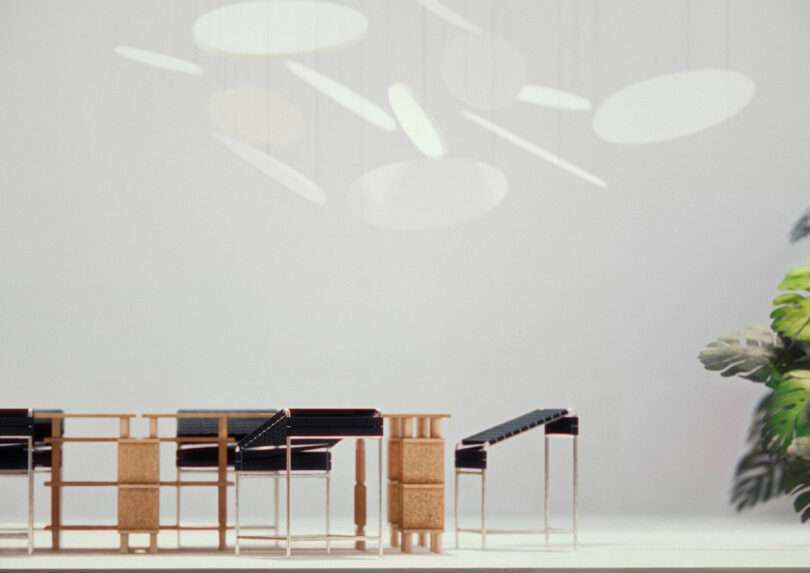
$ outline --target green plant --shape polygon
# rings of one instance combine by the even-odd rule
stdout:
[[[748,450],[739,461],[735,472],[731,501],[738,511],[783,495],[795,495],[794,506],[804,523],[810,518],[810,261],[792,268],[778,287],[779,294],[774,298],[771,327],[755,326],[741,330],[712,342],[700,353],[699,358],[706,369],[719,372],[724,377],[735,376],[766,385],[767,393],[756,407],[748,436]],[[810,236],[810,209],[796,223],[790,235],[792,242]]]

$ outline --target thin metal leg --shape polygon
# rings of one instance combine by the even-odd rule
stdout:
[[[482,550],[486,550],[486,470],[482,470],[481,476],[482,478],[482,511],[481,515],[482,533]]]
[[[326,546],[327,555],[331,554],[330,542],[329,538],[330,530],[330,477],[328,473],[325,479],[326,483]]]
[[[578,436],[575,435],[573,441],[573,541],[574,549],[577,550],[578,536],[577,528],[578,526]]]
[[[459,474],[456,468],[455,475],[454,502],[454,514],[455,536],[455,546],[457,550],[459,547],[459,480]]]
[[[549,437],[545,435],[544,450],[544,473],[545,477],[544,494],[544,504],[545,526],[545,544],[547,548],[549,544],[549,532],[550,510],[549,485]]]
[[[239,503],[240,495],[240,472],[236,471],[235,474],[235,517],[234,515],[235,522],[234,526],[235,530],[235,555],[240,556],[240,508]]]
[[[276,538],[279,534],[280,526],[279,517],[279,475],[277,474],[273,477],[274,483],[274,531]],[[278,546],[279,541],[276,539],[274,543]]]
[[[286,495],[286,557],[290,559],[291,553],[290,510],[290,501],[291,473],[292,459],[291,440],[288,436],[286,442],[287,447],[286,454],[286,468],[287,472]]]
[[[176,470],[177,477],[176,496],[176,513],[177,535],[177,544],[178,550],[181,546],[181,532],[180,528],[181,520],[181,488],[180,484],[182,472],[179,466]]]
[[[33,459],[33,438],[29,437],[28,440],[28,521],[28,554],[32,556],[33,550],[33,532],[34,510],[34,482]]]
[[[383,504],[382,500],[383,482],[383,441],[381,437],[378,440],[378,553],[379,557],[383,557]]]

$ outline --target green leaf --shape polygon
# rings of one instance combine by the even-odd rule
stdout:
[[[792,370],[783,375],[775,375],[769,385],[773,390],[766,415],[763,430],[763,437],[770,451],[784,455],[795,436],[810,436],[810,420],[808,416],[807,408],[810,401],[810,370]]]
[[[789,292],[778,295],[773,302],[774,309],[771,314],[772,321],[772,328],[783,335],[789,337],[794,337],[800,340],[810,340],[810,297],[810,266],[806,263],[790,270],[778,287],[778,291],[800,291],[798,292]]]
[[[795,223],[790,233],[790,238],[791,242],[796,242],[805,237],[810,236],[810,209],[808,209]]]
[[[710,344],[698,355],[706,370],[719,371],[724,378],[736,375],[757,382],[764,382],[770,379],[771,371],[769,367],[777,358],[784,348],[784,344],[781,338],[777,337],[767,326],[753,326],[719,338]]]
[[[736,468],[732,490],[731,502],[738,511],[749,508],[785,493],[783,486],[783,472],[787,459],[769,452],[762,434],[762,429],[765,423],[765,417],[769,408],[772,392],[769,392],[756,407],[748,434],[749,450],[740,460]]]

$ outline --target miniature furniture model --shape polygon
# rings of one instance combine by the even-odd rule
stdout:
[[[237,521],[237,543],[242,539],[284,540],[286,544],[286,556],[290,558],[292,542],[302,540],[325,540],[328,551],[330,540],[344,540],[353,539],[357,541],[378,540],[378,553],[382,557],[382,418],[379,411],[371,409],[283,409],[255,431],[238,443],[235,456],[237,482],[254,471],[265,472],[281,472],[282,477],[286,478],[286,530],[284,536],[244,536],[239,534]],[[329,514],[328,473],[331,468],[331,458],[329,450],[344,437],[379,439],[379,535],[369,537],[360,528],[365,525],[365,487],[359,482],[364,481],[364,469],[362,475],[357,466],[357,482],[362,487],[355,486],[355,518],[358,528],[354,535],[336,535],[328,531]],[[326,507],[327,531],[325,535],[292,535],[290,526],[291,516],[290,494],[292,471],[319,472],[327,481],[327,498]],[[360,455],[362,448],[358,447],[356,456],[358,461],[365,456]],[[362,519],[358,521],[358,513],[362,513]]]
[[[227,523],[227,487],[234,484],[227,481],[228,466],[233,464],[232,455],[229,463],[229,450],[236,440],[231,431],[240,434],[253,424],[258,425],[277,412],[271,409],[263,411],[190,411],[171,414],[142,414],[143,418],[149,419],[149,438],[157,443],[174,442],[178,444],[177,459],[176,463],[178,468],[204,464],[199,467],[215,468],[218,477],[215,481],[189,480],[181,480],[179,473],[177,481],[158,481],[159,486],[174,487],[178,490],[182,487],[217,487],[217,524],[212,526],[182,526],[178,520],[176,525],[158,525],[158,530],[217,530],[219,539],[218,547],[221,551],[227,549],[226,537],[229,527]],[[177,435],[170,437],[159,437],[158,424],[160,419],[178,419]],[[203,444],[199,449],[195,449],[194,444]],[[178,518],[180,496],[178,491]],[[210,464],[214,455],[213,465]]]
[[[218,415],[225,415],[228,439],[226,458],[227,471],[233,471],[234,461],[235,441],[241,440],[252,432],[265,421],[267,417],[276,413],[273,408],[263,410],[179,410],[177,414],[206,414],[207,416],[178,418],[176,435],[178,439],[176,453],[176,469],[177,473],[176,504],[177,543],[180,548],[181,520],[181,490],[184,475],[198,475],[219,472],[219,456],[217,439],[219,432]],[[237,417],[242,414],[260,414],[262,417]],[[180,441],[184,438],[193,438],[195,441]],[[207,442],[196,441],[199,438],[208,438]]]
[[[549,522],[549,436],[569,436],[573,438],[573,547],[577,548],[577,530],[578,482],[577,463],[578,417],[572,409],[546,409],[533,411],[463,439],[456,447],[455,456],[455,537],[457,549],[459,544],[459,532],[467,532],[482,533],[482,549],[486,549],[486,533],[544,533],[546,545],[548,546],[550,529]],[[541,530],[488,530],[486,526],[486,475],[488,447],[513,436],[539,426],[545,426],[545,528]],[[459,476],[465,474],[481,476],[481,529],[463,529],[459,527]]]
[[[442,437],[442,418],[449,418],[450,414],[384,414],[389,421],[388,444],[388,518],[391,528],[391,546],[401,546],[402,552],[409,553],[413,552],[413,534],[419,534],[419,546],[425,547],[430,535],[430,552],[441,553],[441,541],[444,528],[444,441]]]
[[[34,411],[35,433],[51,434],[43,438],[43,461],[47,463],[47,445],[50,444],[50,479],[44,485],[51,488],[51,524],[45,528],[51,530],[51,548],[59,550],[61,532],[67,530],[113,530],[121,534],[121,550],[127,550],[128,534],[134,532],[150,532],[150,550],[156,550],[156,532],[148,518],[157,510],[157,496],[144,491],[156,489],[151,468],[154,462],[149,453],[149,447],[136,447],[142,444],[130,439],[130,421],[136,414],[67,414],[57,411]],[[118,448],[119,475],[117,481],[68,481],[62,479],[62,445],[67,442],[94,443],[115,443]],[[90,525],[73,524],[67,525],[62,524],[61,505],[61,495],[63,487],[115,487],[118,492],[118,519],[116,524]],[[89,437],[64,437],[64,420],[78,418],[103,420],[118,419],[119,436]],[[45,432],[44,427],[50,420],[50,432]],[[133,518],[127,508],[136,513]]]
[[[6,528],[0,529],[0,538],[13,539],[27,539],[27,550],[29,555],[33,553],[33,537],[34,453],[33,437],[34,431],[32,418],[27,409],[1,409],[0,414],[0,477],[25,477],[28,481],[28,511],[27,528]]]

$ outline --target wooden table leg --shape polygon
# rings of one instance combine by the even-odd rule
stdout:
[[[52,444],[51,477],[51,481],[57,485],[51,485],[51,527],[52,549],[56,550],[60,550],[61,508],[61,486],[57,484],[61,483],[61,462],[62,444],[61,440],[62,432],[62,418],[54,417],[51,420],[51,436],[57,439]]]
[[[227,547],[226,543],[227,523],[227,417],[221,416],[218,421],[218,517],[219,539],[219,549],[224,551]]]
[[[365,535],[365,530],[367,514],[367,496],[365,482],[366,477],[365,472],[366,461],[365,450],[365,444],[363,439],[356,439],[356,483],[354,489],[354,519],[356,527],[356,535]],[[355,548],[358,550],[366,550],[366,540],[355,540]]]

